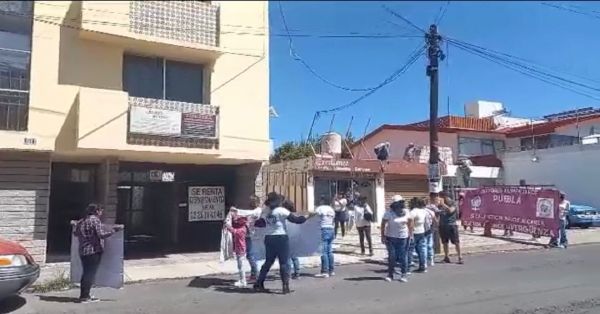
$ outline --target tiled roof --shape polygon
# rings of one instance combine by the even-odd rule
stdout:
[[[497,127],[494,123],[493,118],[474,118],[470,117],[450,116],[445,116],[438,119],[438,127],[443,128],[447,128],[459,130],[479,131],[486,132],[492,131]],[[427,128],[429,127],[429,120],[416,123],[406,125],[411,126]]]
[[[588,116],[580,117],[576,117],[552,121],[550,121],[534,124],[533,125],[529,124],[513,128],[509,128],[502,130],[497,131],[503,133],[508,137],[512,138],[517,137],[523,137],[553,133],[557,128],[574,124],[578,122],[581,122],[600,118],[600,114],[594,114]]]

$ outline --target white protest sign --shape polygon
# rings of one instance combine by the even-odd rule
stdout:
[[[199,221],[223,221],[225,217],[225,194],[224,187],[220,186],[190,186],[188,190],[188,222]]]

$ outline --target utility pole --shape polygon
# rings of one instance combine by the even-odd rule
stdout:
[[[430,137],[430,149],[428,175],[429,181],[429,187],[430,193],[438,193],[442,191],[441,179],[441,175],[439,163],[440,159],[439,155],[438,138],[438,89],[439,81],[438,77],[439,71],[439,60],[446,58],[440,48],[440,43],[442,38],[437,29],[437,25],[433,24],[429,27],[429,32],[425,35],[428,49],[428,54],[429,64],[427,67],[427,74],[430,79],[430,117],[429,121]]]

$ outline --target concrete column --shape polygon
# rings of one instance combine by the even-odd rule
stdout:
[[[98,166],[97,177],[97,196],[99,201],[103,204],[105,209],[103,217],[103,221],[106,223],[111,224],[115,223],[117,215],[117,189],[119,168],[118,159],[116,158],[107,158]]]

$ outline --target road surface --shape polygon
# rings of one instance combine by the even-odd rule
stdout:
[[[78,292],[74,290],[43,295],[26,295],[22,298],[14,298],[0,305],[0,313],[82,313],[225,313],[229,314],[244,313],[278,314],[285,313],[373,313],[514,314],[600,314],[600,245],[587,245],[573,248],[510,253],[501,253],[467,257],[465,265],[448,264],[435,266],[426,274],[413,274],[408,283],[384,282],[385,266],[374,261],[366,264],[339,267],[336,271],[338,276],[328,279],[319,279],[308,277],[292,282],[293,294],[280,296],[280,283],[275,281],[266,283],[268,288],[273,288],[275,294],[255,294],[249,289],[243,290],[232,288],[233,276],[164,281],[129,285],[122,290],[96,289],[95,294],[104,301],[92,304],[78,304],[72,303]]]

